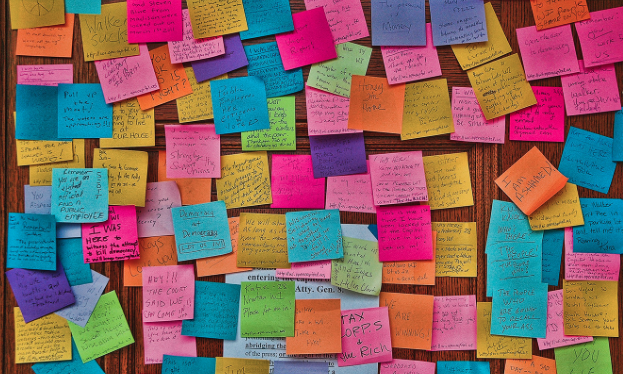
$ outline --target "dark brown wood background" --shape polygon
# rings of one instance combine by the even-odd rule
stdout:
[[[439,295],[456,295],[477,294],[477,301],[491,301],[485,297],[486,272],[484,250],[492,200],[497,199],[508,200],[495,185],[493,180],[536,144],[556,167],[563,151],[563,143],[527,142],[510,142],[507,135],[505,145],[452,142],[447,135],[401,142],[400,137],[366,132],[365,141],[368,154],[417,150],[422,150],[425,156],[458,152],[468,152],[475,205],[471,207],[432,211],[433,221],[476,221],[478,233],[478,278],[438,278],[435,286],[383,285],[383,291]],[[0,174],[0,197],[2,213],[0,217],[0,234],[3,238],[0,258],[6,271],[6,218],[8,212],[23,212],[23,185],[28,183],[28,167],[17,167],[15,150],[13,113],[15,106],[16,64],[29,64],[74,63],[74,83],[99,83],[94,64],[84,62],[78,17],[75,22],[73,56],[72,60],[57,58],[15,57],[16,32],[10,29],[8,1],[4,1],[5,5],[0,9],[2,24],[0,39],[1,52],[0,68],[4,99],[1,109],[3,143],[0,152],[5,172]],[[136,343],[97,360],[106,373],[160,373],[161,365],[144,366],[141,317],[142,288],[123,287],[121,262],[92,265],[93,269],[111,278],[106,291],[116,290],[134,336]],[[14,341],[13,310],[16,304],[9,285],[4,276],[0,278],[0,297],[4,310],[0,328],[0,349],[3,353],[2,373],[31,373],[30,364],[18,365],[14,364]],[[529,0],[491,0],[514,53],[519,53],[515,29],[535,25]],[[177,123],[175,102],[156,107],[157,134],[156,147],[148,149],[150,153],[149,181],[157,181],[157,151],[165,146],[163,123]],[[571,117],[566,120],[565,137],[571,125],[612,137],[614,113]],[[394,348],[394,358],[434,361],[449,360],[476,360],[476,351],[428,352]],[[444,78],[448,79],[449,86],[469,86],[469,80],[458,64],[449,46],[438,48]],[[297,137],[297,151],[284,153],[309,154],[304,91],[296,94]],[[609,195],[605,195],[579,187],[580,197],[599,197],[622,198],[623,170],[618,166]],[[218,340],[197,338],[198,356],[213,357],[222,356],[222,343]],[[614,373],[623,373],[623,345],[620,339],[610,339]],[[224,135],[222,139],[222,154],[241,153],[240,135]],[[368,75],[385,77],[380,50],[377,46],[372,54]],[[376,216],[371,214],[341,213],[342,223],[376,223]],[[623,5],[620,0],[589,0],[590,12]],[[97,147],[97,140],[87,140],[86,155],[87,168],[92,165],[93,148]],[[562,86],[558,77],[533,82],[534,86]],[[491,374],[503,373],[504,360],[491,360]],[[540,351],[534,339],[533,354],[554,359],[554,350]],[[305,10],[303,0],[291,0],[292,13]],[[285,213],[284,209],[272,210],[265,207],[244,209],[244,211]],[[364,11],[370,25],[370,1],[362,0]],[[620,89],[623,71],[620,63],[615,66]],[[245,41],[244,44],[273,41],[274,37]],[[200,279],[224,282],[224,275]],[[370,37],[354,42],[371,47]],[[245,76],[247,69],[240,69],[229,76]],[[621,297],[623,293],[619,288],[619,313],[621,321]],[[236,209],[229,212],[229,216],[239,216],[240,210]],[[576,38],[576,48],[580,59],[581,51]],[[212,200],[216,200],[216,190],[214,185]],[[431,17],[427,9],[427,21]],[[306,76],[309,68],[303,68]]]

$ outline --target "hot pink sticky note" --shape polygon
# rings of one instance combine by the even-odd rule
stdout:
[[[146,93],[159,90],[159,86],[147,46],[144,44],[139,45],[139,55],[119,58],[107,60],[95,61],[95,64],[104,95],[106,103],[118,102],[130,98],[139,96]]]
[[[173,207],[182,207],[180,193],[176,181],[163,181],[161,182],[155,182],[147,183],[146,191],[145,206],[137,209],[137,229],[139,238],[170,235],[175,235],[174,231],[171,210]]]
[[[320,209],[324,208],[325,188],[325,178],[314,178],[313,172],[312,159],[311,155],[272,155],[271,184],[272,201],[271,208],[291,208]]]
[[[564,316],[563,311],[564,299],[563,294],[564,290],[559,290],[548,292],[547,323],[546,338],[537,338],[538,345],[540,350],[544,350],[593,341],[593,337],[588,336],[584,337],[580,336],[569,336],[564,334]]]
[[[172,64],[176,64],[206,59],[218,56],[225,54],[224,40],[222,36],[211,37],[209,38],[195,39],[193,35],[192,27],[188,9],[184,9],[182,13],[183,37],[181,41],[173,41],[168,43],[170,58]]]
[[[163,355],[168,355],[190,357],[197,357],[196,341],[195,337],[182,335],[182,321],[170,321],[167,322],[143,323],[144,359],[145,365],[154,364],[161,364],[163,361]]]
[[[194,300],[195,288],[194,265],[178,265],[142,267],[143,287],[143,322],[157,322],[186,320],[194,318]]]
[[[614,63],[623,61],[623,7],[618,7],[590,13],[590,19],[585,21],[575,23],[575,27],[578,35],[583,54],[584,62],[586,67],[591,67]]]
[[[615,281],[619,281],[620,265],[620,255],[616,254],[594,253],[573,253],[573,228],[565,228],[565,280],[571,280]]]
[[[60,83],[65,84],[73,84],[73,64],[43,64],[41,65],[17,65],[17,84],[26,85],[56,86]]]
[[[529,81],[570,74],[579,72],[579,66],[570,24],[540,31],[534,26],[516,29],[516,32],[526,77]]]
[[[348,118],[350,98],[333,94],[310,87],[305,85],[306,104],[308,123],[308,136],[318,135],[322,135],[352,133],[362,133],[362,130],[358,130],[348,129]]]
[[[620,96],[618,88],[615,68],[613,64],[599,66],[592,68],[585,68],[582,60],[579,60],[580,72],[575,74],[562,76],[561,79],[566,108],[566,112],[568,116],[615,111],[621,110]]]
[[[93,263],[137,259],[140,257],[139,252],[137,229],[137,218],[135,206],[110,206],[108,220],[104,222],[96,223],[88,223],[82,224],[82,238],[84,263]]]
[[[324,12],[323,8],[317,8],[301,12],[292,15],[294,27],[294,31],[276,35],[276,39],[285,71],[299,67],[332,59],[337,58],[337,54],[331,31]]]
[[[405,152],[370,155],[369,160],[372,188],[374,200],[374,204],[378,206],[382,205],[397,204],[419,201],[427,201],[428,197],[425,174],[422,155],[422,151]]]
[[[379,206],[377,209],[377,217],[379,253],[379,261],[396,261],[429,260],[433,259],[433,250],[430,206],[426,205],[402,206]]]
[[[431,351],[437,351],[460,350],[476,350],[477,346],[477,308],[475,295],[466,295],[464,296],[440,296],[434,298],[432,342]]]
[[[426,46],[416,47],[388,47],[382,46],[381,49],[386,73],[389,85],[421,80],[442,75],[437,49],[433,44],[431,23],[426,23]]]
[[[317,261],[309,262],[291,263],[291,269],[276,269],[276,278],[297,279],[331,279],[331,260],[327,260],[325,261]]]
[[[182,17],[181,0],[158,1],[132,0],[127,0],[127,37],[129,43],[165,42],[182,40]]]
[[[452,96],[452,110],[455,132],[450,135],[451,140],[467,142],[490,143],[503,144],[505,140],[505,115],[492,120],[486,120],[475,95],[474,90],[470,87],[453,87]]]
[[[558,87],[542,87],[534,86],[532,88],[538,104],[510,114],[509,140],[526,141],[564,142],[564,130],[565,118],[564,99],[562,89]]]
[[[380,364],[380,374],[435,374],[436,363],[432,362],[420,361],[409,360],[395,359],[389,362]]]
[[[367,163],[368,167],[368,172],[364,174],[359,174],[344,176],[327,177],[327,183],[326,200],[325,209],[337,209],[341,211],[368,213],[376,213],[376,208],[374,204],[372,193],[372,183],[370,173],[370,165],[368,159]]]
[[[372,308],[345,310],[341,311],[342,321],[341,327],[342,343],[342,353],[337,355],[338,367],[371,363],[388,362],[392,360],[391,332],[389,322],[388,307],[379,307],[377,308]]]
[[[221,178],[220,155],[220,135],[215,134],[215,125],[165,125],[167,178]]]
[[[342,0],[338,1],[332,0],[305,0],[306,10],[323,7],[332,34],[335,45],[363,38],[370,36],[362,6],[361,0]]]

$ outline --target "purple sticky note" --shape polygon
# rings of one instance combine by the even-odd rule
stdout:
[[[197,81],[201,82],[243,67],[247,66],[248,62],[242,43],[238,34],[229,35],[223,36],[223,40],[225,48],[225,54],[204,60],[196,61],[192,62],[192,66]]]
[[[365,146],[363,133],[358,133],[354,134],[345,134],[314,136],[309,137],[314,174],[315,178],[366,173],[367,169]]]

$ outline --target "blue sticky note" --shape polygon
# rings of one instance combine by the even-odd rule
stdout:
[[[66,274],[70,286],[75,286],[93,282],[90,265],[84,262],[83,247],[81,238],[73,238],[69,239],[57,239],[57,250],[60,262]]]
[[[52,187],[51,212],[56,218],[57,222],[85,223],[100,222],[105,222],[108,218],[108,169],[104,168],[83,169],[79,168],[73,169],[68,168],[66,169],[58,168],[52,170]]]
[[[372,35],[372,46],[426,46],[426,38],[425,0],[402,0],[398,1],[376,0],[371,0],[371,7]]]
[[[182,323],[182,335],[217,339],[232,340],[236,340],[240,303],[240,285],[223,283],[195,281],[195,296],[194,319],[190,320],[184,320]]]
[[[342,232],[341,227],[339,210],[333,209],[331,210],[299,211],[286,213],[286,222],[288,257],[290,263],[338,259],[343,258]]]
[[[16,87],[16,113],[15,138],[22,140],[60,140],[58,134],[58,86],[50,86],[24,85],[18,84]]]
[[[545,338],[547,326],[547,297],[548,285],[544,283],[515,282],[515,286],[511,287],[500,288],[494,291],[492,303],[491,334],[508,336],[534,338]]]
[[[368,171],[364,137],[363,133],[354,133],[352,134],[342,134],[315,136],[309,137],[310,149],[312,157],[312,165],[315,178],[348,175],[365,173]]]
[[[101,14],[101,0],[65,0],[65,13],[82,14]]]
[[[270,128],[265,84],[261,78],[252,76],[210,81],[211,93],[213,108],[215,129],[217,134],[225,134],[264,129]]]
[[[616,199],[580,198],[580,202],[585,224],[581,226],[573,227],[573,251],[581,253],[598,253],[623,254],[623,200]]]
[[[616,112],[615,113],[614,128],[614,132],[612,152],[612,161],[620,162],[623,161],[623,109]]]
[[[57,262],[56,247],[56,222],[53,215],[46,215],[19,213],[9,213],[8,218],[7,268],[18,268],[34,270],[42,270],[55,271]]]
[[[31,367],[35,374],[105,374],[104,372],[98,364],[96,360],[93,360],[83,363],[74,341],[72,337],[72,359],[69,361],[63,361],[39,363],[35,364]]]
[[[171,211],[173,222],[178,261],[185,261],[222,255],[232,252],[231,239],[228,220],[226,206],[222,200],[208,203],[172,208]]]
[[[485,361],[437,361],[437,374],[490,374],[490,363]]]
[[[569,178],[568,182],[599,192],[606,194],[608,193],[614,174],[616,168],[616,164],[613,160],[613,139],[599,134],[594,133],[571,126],[567,138],[558,170],[565,176]]]
[[[204,374],[215,374],[216,359],[209,357],[189,357],[173,356],[164,354],[163,357],[162,369],[161,373],[166,374],[199,373]]]
[[[76,298],[76,302],[73,304],[55,312],[58,315],[78,325],[83,328],[85,327],[109,281],[109,278],[96,272],[91,269],[91,276],[93,280],[91,283],[83,284],[71,287],[72,292]]]
[[[437,46],[473,43],[488,41],[486,18],[483,0],[462,0],[458,1],[436,0],[431,0],[430,5],[431,20],[433,35],[433,44]]]
[[[294,28],[289,0],[242,0],[247,22],[248,30],[240,32],[240,38],[243,40],[282,33],[294,30]]]
[[[297,68],[286,71],[285,72],[279,50],[276,42],[265,43],[246,46],[244,48],[246,56],[249,64],[247,68],[249,76],[253,76],[260,77],[264,82],[266,90],[266,95],[268,98],[282,96],[301,91],[304,87],[304,82],[302,68]]]
[[[100,84],[59,84],[58,89],[58,136],[69,138],[112,138],[113,124],[113,105],[105,102],[104,95]]]
[[[41,214],[51,214],[51,202],[52,186],[36,186],[24,185],[24,213]],[[70,238],[81,237],[81,225],[72,223],[63,223],[57,222],[56,227],[56,234],[57,238]]]
[[[376,239],[378,240],[378,226],[374,224],[370,224],[372,225],[368,225],[368,227],[369,231],[373,234]]]
[[[555,230],[550,230],[544,231],[542,249],[542,282],[554,286],[558,286],[560,275],[560,271],[564,239],[564,229],[557,229]]]
[[[274,369],[273,374],[290,374],[294,373],[303,374],[327,374],[329,370],[329,362],[318,362],[310,361],[306,362],[302,361],[274,361]]]

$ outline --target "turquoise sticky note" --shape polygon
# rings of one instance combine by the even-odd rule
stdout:
[[[248,26],[248,30],[240,32],[240,39],[245,40],[270,35],[278,34],[294,30],[294,28],[289,0],[242,0]]]
[[[545,338],[547,325],[547,297],[548,285],[545,283],[535,283],[517,282],[515,287],[500,288],[494,291],[492,303],[491,334],[498,335],[533,338]]]
[[[173,222],[178,261],[185,261],[222,255],[232,252],[231,239],[228,220],[226,206],[222,200],[208,203],[172,208],[171,213],[173,218]]]
[[[71,238],[69,239],[57,239],[57,250],[60,262],[66,274],[70,286],[75,286],[93,282],[91,270],[89,264],[84,263],[82,240],[81,238]]]
[[[564,239],[564,229],[557,229],[555,230],[546,230],[543,235],[542,254],[542,282],[554,286],[558,286],[560,275],[560,271]]]
[[[623,108],[622,110],[615,112],[614,129],[613,145],[612,152],[612,161],[619,162],[623,161]]]
[[[58,133],[59,137],[72,138],[112,138],[113,120],[112,122],[113,108],[112,104],[105,103],[104,95],[100,84],[59,84],[58,89]]]
[[[105,374],[104,372],[94,359],[83,364],[74,341],[72,340],[72,359],[68,361],[37,363],[32,366],[32,370],[37,374]]]
[[[65,13],[82,14],[101,14],[101,0],[65,0]]]
[[[291,212],[286,213],[286,222],[288,253],[289,262],[303,262],[325,260],[338,259],[343,258],[342,232],[341,228],[339,210],[334,209],[330,210],[323,210]]]
[[[581,253],[600,253],[623,254],[623,200],[616,199],[580,198],[580,202],[585,223],[584,225],[573,227],[573,251]]]
[[[17,268],[33,270],[44,270],[55,271],[57,262],[56,247],[56,222],[53,215],[26,214],[24,213],[9,213],[8,218],[7,268]]]
[[[216,359],[209,357],[189,357],[173,356],[164,354],[163,357],[162,369],[161,373],[164,374],[198,373],[207,374],[215,374]]]
[[[437,361],[437,374],[490,374],[490,363],[483,361]]]
[[[57,120],[58,104],[58,86],[50,86],[23,85],[18,84],[16,87],[16,115],[15,138],[22,140],[60,140],[58,136],[58,124]]]
[[[55,216],[58,222],[83,223],[105,222],[108,218],[108,169],[104,168],[84,169],[80,168],[70,169],[62,169],[58,168],[52,170],[52,185],[51,214]]]
[[[240,285],[224,283],[197,281],[195,283],[195,293],[194,316],[193,320],[186,320],[182,321],[182,335],[217,339],[232,340],[236,340],[240,302]]]
[[[236,78],[210,81],[212,103],[213,107],[215,129],[217,134],[225,134],[264,129],[270,128],[266,91],[265,85],[263,81],[260,77],[248,76]]]
[[[247,68],[249,76],[261,77],[264,82],[266,90],[266,95],[268,98],[287,95],[300,91],[304,88],[304,82],[302,68],[297,68],[286,71],[283,66],[280,53],[276,42],[265,43],[246,46],[244,48],[249,64]]]

